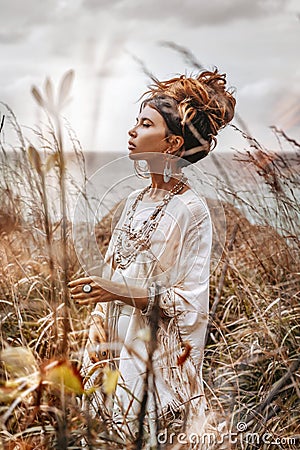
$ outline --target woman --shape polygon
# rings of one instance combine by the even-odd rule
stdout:
[[[89,336],[91,345],[99,341],[99,325],[103,325],[104,315],[102,305],[106,304],[108,344],[115,344],[111,351],[111,359],[117,362],[120,376],[114,399],[114,421],[128,428],[131,432],[137,430],[144,411],[150,425],[152,420],[159,418],[159,426],[182,429],[183,424],[191,424],[195,418],[202,420],[205,406],[201,372],[208,315],[209,279],[209,268],[211,244],[211,221],[205,202],[191,189],[182,172],[183,165],[197,162],[208,154],[215,144],[217,132],[232,119],[234,114],[235,100],[232,95],[225,87],[225,76],[215,72],[204,71],[197,76],[189,78],[183,76],[162,82],[155,80],[141,106],[136,125],[129,132],[129,155],[137,169],[141,160],[146,161],[152,183],[141,191],[135,191],[128,198],[120,219],[113,233],[106,257],[106,267],[103,277],[81,278],[70,283],[72,297],[80,304],[96,304]],[[92,363],[99,359],[90,345],[89,355]]]

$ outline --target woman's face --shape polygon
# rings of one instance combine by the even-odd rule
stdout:
[[[167,131],[167,126],[162,116],[154,109],[147,105],[146,105],[139,114],[136,125],[128,132],[130,138],[128,142],[129,155],[131,159],[144,159],[148,160],[154,157],[153,153],[165,153],[169,146],[166,139]]]

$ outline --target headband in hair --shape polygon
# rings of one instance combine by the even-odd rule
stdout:
[[[168,129],[173,134],[181,136],[184,138],[184,147],[185,151],[182,157],[190,162],[194,162],[206,156],[210,149],[211,139],[209,123],[203,111],[197,111],[197,112],[191,121],[183,123],[178,111],[178,104],[176,100],[170,96],[158,94],[149,99],[146,99],[141,106],[141,110],[144,106],[148,105],[156,109],[165,121]],[[200,133],[199,128],[201,128],[202,133]],[[203,135],[205,131],[205,137]]]

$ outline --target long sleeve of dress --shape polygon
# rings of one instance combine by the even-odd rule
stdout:
[[[189,205],[189,215],[185,215],[185,219],[180,225],[180,229],[182,240],[182,246],[177,245],[179,252],[173,251],[176,246],[173,241],[180,236],[171,236],[166,249],[168,253],[167,257],[172,258],[173,268],[176,269],[177,277],[173,286],[168,287],[161,295],[160,304],[165,316],[172,318],[176,317],[179,330],[183,342],[187,342],[192,348],[191,355],[196,366],[201,362],[208,318],[209,300],[209,269],[212,233],[209,214],[205,203],[201,201]]]

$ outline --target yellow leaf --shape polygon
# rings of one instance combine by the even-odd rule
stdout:
[[[23,347],[8,347],[1,351],[0,358],[5,364],[5,367],[11,376],[16,377],[22,377],[27,376],[34,373],[38,371],[38,367],[35,359],[30,349]]]
[[[82,378],[78,370],[67,360],[63,360],[59,361],[55,361],[47,365],[44,369],[45,374],[42,381],[46,381],[54,387],[60,389],[64,388],[68,393],[74,393],[79,395],[83,394],[84,390]]]
[[[108,395],[112,394],[115,390],[117,385],[119,375],[119,371],[117,370],[112,370],[107,367],[105,367],[103,373],[104,371],[103,380],[103,391]]]

